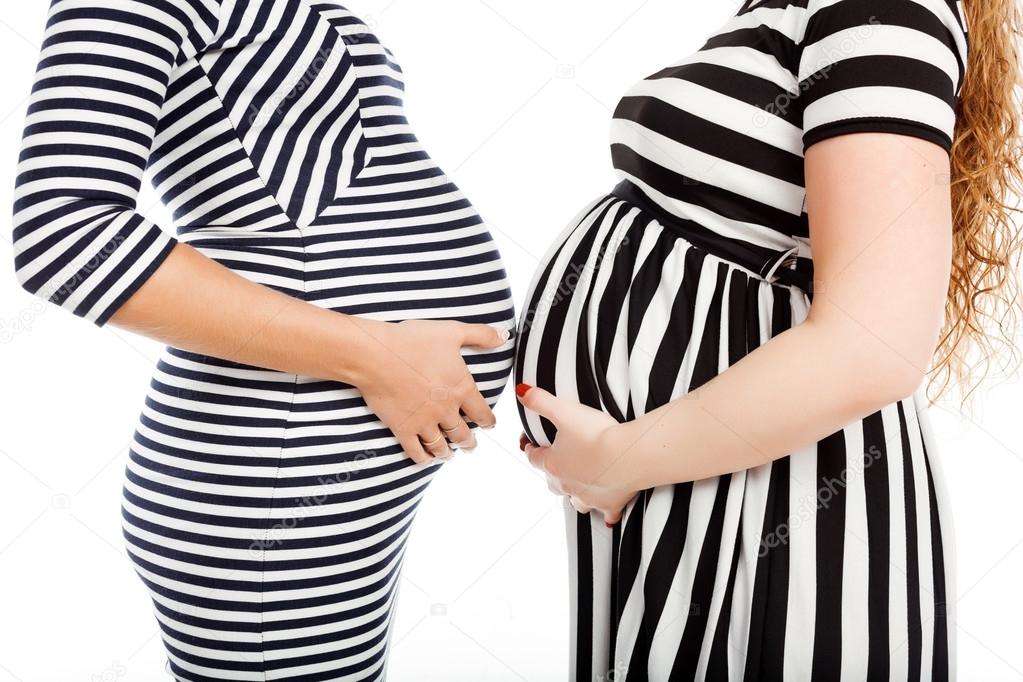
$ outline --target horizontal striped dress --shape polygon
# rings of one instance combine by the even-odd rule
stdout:
[[[380,320],[453,319],[511,327],[513,308],[501,260],[481,217],[420,146],[403,113],[401,70],[364,24],[338,5],[310,0],[54,0],[29,108],[17,183],[14,230],[17,274],[26,288],[102,326],[181,240],[243,276],[318,306]],[[178,680],[376,680],[384,678],[389,631],[403,554],[415,510],[438,466],[415,466],[352,386],[237,364],[169,347],[158,363],[130,451],[123,491],[123,529],[128,553],[151,596],[173,676]],[[466,359],[484,397],[495,402],[511,369],[511,343],[495,351],[469,353]],[[176,222],[177,235],[163,231],[134,209],[146,167]]]
[[[521,321],[515,379],[605,411],[620,421],[632,420],[695,389],[806,316],[812,299],[812,250],[805,207],[804,152],[811,144],[840,135],[874,131],[918,137],[950,150],[968,42],[961,8],[948,0],[748,0],[698,51],[638,83],[619,103],[612,123],[612,159],[621,184],[586,208],[553,245],[533,282]],[[950,523],[924,397],[919,392],[772,464],[726,476],[644,491],[626,510],[623,521],[610,530],[598,514],[578,515],[566,504],[571,573],[571,679],[579,682],[693,680],[801,681],[948,680],[955,676],[953,560]],[[553,425],[530,412],[522,414],[528,437],[544,446],[555,437]]]

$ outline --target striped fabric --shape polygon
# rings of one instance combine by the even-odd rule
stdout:
[[[184,241],[245,277],[319,306],[381,320],[444,319],[511,326],[514,308],[499,255],[480,216],[422,149],[403,114],[401,69],[364,24],[336,4],[291,0],[55,0],[52,8],[29,112],[18,178],[15,229],[17,274],[28,289],[102,325],[158,266],[177,240]],[[414,466],[352,386],[240,365],[169,348],[159,361],[130,452],[123,497],[123,529],[130,558],[151,594],[173,674],[177,680],[376,680],[384,677],[389,630],[403,553],[415,510],[437,467]],[[466,354],[483,396],[493,403],[503,388],[512,361],[511,344],[496,351]],[[177,225],[175,237],[135,213],[137,193],[146,167]]]
[[[516,379],[630,420],[691,392],[779,333],[805,320],[812,297],[811,286],[797,286],[795,274],[812,272],[803,166],[806,147],[836,135],[872,131],[917,136],[949,149],[966,58],[966,33],[957,5],[943,0],[769,0],[745,4],[697,53],[639,83],[620,102],[612,126],[612,159],[623,185],[585,209],[554,244],[534,279],[520,327]],[[955,677],[953,557],[950,521],[923,395],[918,393],[773,464],[718,478],[645,491],[628,507],[622,523],[609,530],[598,515],[578,515],[566,503],[573,603],[571,678],[580,682],[692,680],[913,680],[949,680]],[[522,414],[528,437],[542,446],[554,440],[554,427],[534,414]]]

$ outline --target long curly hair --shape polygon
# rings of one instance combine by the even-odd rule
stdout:
[[[930,396],[934,401],[954,385],[965,405],[980,383],[992,373],[1012,374],[1021,364],[1016,338],[1022,310],[1019,275],[1021,236],[1017,222],[1023,186],[1023,140],[1021,136],[1021,84],[1020,43],[1023,21],[1019,0],[964,0],[963,5],[970,41],[967,72],[960,94],[955,137],[951,153],[951,187],[953,207],[953,257],[945,324],[940,337],[928,386]]]

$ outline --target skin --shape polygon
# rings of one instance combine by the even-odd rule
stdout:
[[[151,277],[113,316],[109,323],[184,350],[284,372],[347,383],[359,389],[369,407],[396,436],[405,452],[418,463],[425,464],[453,455],[449,443],[470,451],[477,445],[466,419],[488,429],[495,424],[494,415],[478,390],[460,353],[461,347],[498,348],[508,340],[508,332],[488,325],[440,321],[381,322],[326,310],[248,280],[184,244],[179,244]]]
[[[879,133],[862,133],[831,138],[809,148],[805,160],[807,198],[815,271],[815,295],[806,321],[775,337],[694,392],[630,422],[619,424],[606,414],[539,389],[519,386],[520,400],[526,408],[549,418],[559,430],[551,448],[523,444],[531,463],[547,476],[549,486],[559,494],[568,495],[577,510],[601,512],[609,525],[620,521],[624,507],[643,489],[704,479],[764,465],[820,440],[854,422],[912,394],[921,385],[935,349],[942,322],[950,275],[952,228],[948,154],[940,147],[922,139]]]

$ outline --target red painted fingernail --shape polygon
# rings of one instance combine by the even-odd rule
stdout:
[[[606,528],[613,529],[615,526],[615,524],[605,522],[605,525],[608,527]]]
[[[521,383],[516,386],[516,392],[519,397],[524,397],[528,391],[530,391],[533,387],[525,383]]]
[[[520,437],[519,446],[521,451],[525,452],[526,446],[530,443],[526,435],[522,434]]]

